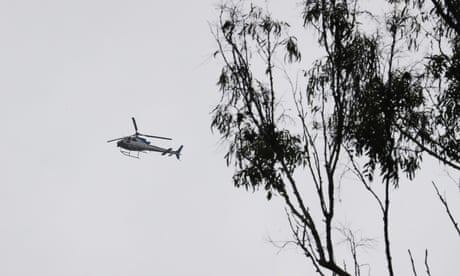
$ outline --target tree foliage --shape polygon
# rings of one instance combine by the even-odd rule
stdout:
[[[323,55],[304,71],[305,80],[302,92],[288,79],[282,77],[280,68],[303,61],[298,39],[289,34],[290,24],[275,19],[266,11],[253,5],[246,7],[243,2],[220,6],[220,15],[213,32],[218,48],[214,55],[221,57],[223,64],[217,84],[221,93],[220,101],[213,111],[211,125],[229,145],[225,157],[227,165],[235,168],[233,179],[235,186],[253,190],[264,189],[269,200],[278,194],[284,201],[295,242],[304,252],[320,275],[328,271],[338,275],[361,275],[355,247],[351,249],[354,271],[337,261],[335,239],[340,234],[356,245],[348,231],[334,231],[337,226],[335,219],[336,199],[339,182],[339,161],[347,159],[366,189],[375,199],[381,211],[385,245],[385,257],[389,274],[394,276],[389,231],[390,190],[397,187],[403,174],[412,179],[419,168],[425,152],[453,168],[459,169],[460,109],[460,42],[458,38],[460,8],[451,1],[432,0],[430,6],[422,0],[388,1],[391,9],[385,16],[385,22],[375,33],[363,31],[362,25],[376,16],[359,8],[359,1],[332,0],[304,0],[301,15],[305,27],[315,30]],[[424,66],[401,66],[399,61],[402,50],[409,55],[420,48],[422,34],[439,47],[428,53],[419,62]],[[292,102],[281,101],[278,83],[289,83],[292,90]],[[317,202],[306,202],[301,190],[304,184],[312,185],[316,192]],[[379,196],[368,183],[375,181],[374,173],[378,168],[381,176],[377,177],[384,184],[384,194]],[[294,175],[300,170],[309,172],[311,183],[300,183]],[[288,128],[283,119],[293,115],[298,119],[297,129]],[[284,104],[293,105],[296,114],[287,114]],[[311,211],[312,206],[321,210],[319,216]],[[360,166],[357,160],[364,160],[364,167]]]
[[[424,25],[425,36],[430,37],[431,51],[426,54],[425,70],[418,74],[426,82],[424,86],[425,94],[424,98],[426,102],[423,109],[417,112],[407,113],[402,118],[401,122],[398,126],[404,135],[421,147],[427,153],[446,165],[460,171],[460,60],[460,6],[456,0],[432,0],[427,3],[423,1],[414,1],[414,6],[420,13],[419,22]]]
[[[230,142],[229,150],[226,156],[228,165],[233,160],[237,169],[233,177],[235,186],[256,189],[260,186],[264,187],[270,199],[273,190],[282,191],[284,185],[281,179],[283,172],[291,173],[303,160],[299,137],[292,135],[287,131],[276,128],[278,122],[283,114],[275,114],[276,101],[273,83],[273,57],[277,51],[284,50],[286,59],[292,62],[300,59],[300,55],[294,38],[287,35],[288,23],[274,20],[259,8],[252,6],[248,13],[243,13],[239,8],[223,6],[219,24],[220,28],[218,35],[219,50],[225,62],[217,83],[222,93],[221,103],[214,109],[212,127],[218,130],[224,138]],[[251,69],[251,64],[256,58],[260,59],[265,66],[263,79],[256,79]]]

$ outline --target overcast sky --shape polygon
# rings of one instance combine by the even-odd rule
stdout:
[[[268,203],[263,193],[250,193],[233,188],[231,180],[232,170],[225,167],[224,148],[210,131],[210,112],[220,97],[215,86],[220,64],[210,57],[215,47],[208,25],[216,16],[216,1],[81,0],[77,1],[42,0],[0,0],[0,143],[0,276],[159,275],[267,275],[311,275],[309,264],[297,249],[289,248],[279,252],[268,240],[287,240],[289,235],[281,202],[276,198]],[[419,193],[414,194],[414,182],[402,187],[394,202],[403,211],[394,216],[396,263],[409,273],[407,248],[413,249],[422,269],[423,249],[431,249],[433,275],[460,275],[460,268],[456,263],[460,246],[429,186],[430,177],[445,176],[441,171],[434,174],[429,170],[421,176]],[[115,144],[106,144],[107,140],[134,133],[130,117],[135,115],[140,132],[172,137],[172,141],[155,141],[159,146],[184,147],[181,161],[154,153],[143,155],[141,160],[128,158],[120,154]],[[288,19],[299,15],[294,1],[282,8],[280,0],[269,4]],[[373,203],[369,200],[350,207],[350,212],[363,212],[363,216],[370,215],[362,207]],[[379,258],[382,242],[365,254],[370,260]],[[349,223],[360,229],[381,223],[379,216],[367,224]],[[382,265],[377,262],[372,274],[377,276]],[[458,202],[459,193],[452,193],[452,201]],[[406,205],[412,199],[414,204]]]

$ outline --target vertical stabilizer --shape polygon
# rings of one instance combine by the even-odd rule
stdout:
[[[183,145],[182,145],[174,152],[175,154],[177,159],[179,160],[180,159],[181,151],[183,147]]]

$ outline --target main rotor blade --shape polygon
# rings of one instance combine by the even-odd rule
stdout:
[[[149,135],[138,133],[139,135],[148,137],[153,138],[167,140],[172,140],[172,138],[170,138],[158,136]]]
[[[113,142],[115,141],[124,139],[126,137],[122,137],[120,138],[112,139],[107,141],[108,143]]]
[[[138,132],[138,130],[136,122],[134,117],[132,117],[132,119],[136,133]]]

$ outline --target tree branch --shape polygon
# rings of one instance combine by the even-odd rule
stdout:
[[[414,276],[417,276],[417,272],[416,271],[414,262],[410,249],[408,249],[408,253],[410,258],[411,264],[412,269]]]
[[[428,260],[428,251],[426,248],[425,253],[425,264],[426,272],[428,276],[431,276],[429,265]]]
[[[446,198],[441,195],[438,188],[434,182],[432,180],[432,184],[436,192],[439,199],[445,208],[446,210],[446,212],[451,222],[456,230],[459,237],[460,237],[460,231],[459,226],[457,222],[453,216],[448,205],[447,200]]]

